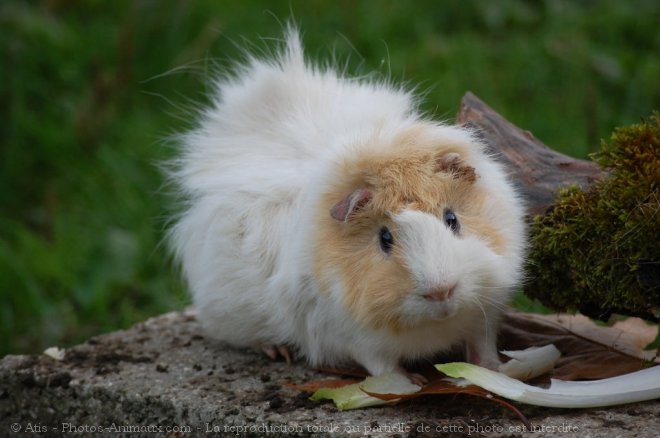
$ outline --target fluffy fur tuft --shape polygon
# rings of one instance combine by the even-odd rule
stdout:
[[[175,178],[189,206],[172,230],[172,242],[198,311],[201,322],[211,336],[239,346],[285,344],[294,348],[313,364],[337,365],[355,360],[373,374],[398,371],[402,361],[430,355],[463,343],[471,360],[489,366],[497,363],[495,344],[498,320],[512,290],[519,282],[524,246],[523,206],[498,164],[485,154],[482,146],[468,130],[424,120],[419,116],[410,93],[379,82],[343,78],[331,69],[323,70],[306,64],[297,32],[290,31],[282,53],[270,60],[252,58],[231,77],[219,81],[213,105],[204,113],[197,128],[183,137],[183,147]],[[383,229],[389,230],[393,245],[385,248],[381,241]]]

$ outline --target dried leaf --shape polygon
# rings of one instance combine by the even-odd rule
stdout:
[[[468,385],[461,387],[454,385],[452,382],[442,378],[444,376],[437,374],[439,378],[427,384],[418,391],[410,394],[390,394],[372,393],[366,392],[370,395],[385,400],[392,400],[397,399],[401,400],[408,399],[412,399],[427,395],[465,394],[478,396],[488,398],[492,397],[489,392],[475,385]]]
[[[632,349],[631,353],[637,356],[651,361],[655,356],[655,351],[644,349],[657,338],[659,330],[659,326],[654,324],[648,323],[640,318],[631,317],[615,323],[611,328],[620,330]],[[637,349],[637,354],[634,353]]]
[[[517,313],[508,313],[505,318],[502,332],[500,336],[501,346],[506,349],[519,350],[533,346],[543,346],[552,343],[561,351],[562,355],[552,373],[552,377],[564,380],[599,379],[617,376],[639,370],[647,365],[639,355],[639,342],[635,336],[613,327],[600,327],[582,315],[544,315]]]

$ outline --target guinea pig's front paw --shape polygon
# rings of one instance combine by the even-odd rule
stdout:
[[[499,367],[502,363],[499,359],[497,352],[494,347],[486,349],[482,348],[482,351],[475,347],[476,346],[469,345],[467,349],[466,358],[466,362],[483,367],[497,372]]]
[[[430,382],[428,380],[424,375],[418,373],[410,372],[401,366],[397,366],[395,370],[390,373],[392,374],[401,375],[411,382],[411,383],[420,387],[423,387]],[[387,374],[386,372],[382,374]]]
[[[370,375],[375,376],[390,374],[394,374],[401,375],[408,379],[412,383],[421,387],[422,387],[428,383],[428,381],[423,375],[409,372],[399,364],[396,362],[390,361],[378,356],[369,356],[361,358],[360,362]]]
[[[287,364],[293,363],[294,357],[292,353],[286,345],[262,345],[261,349],[271,360],[276,361],[280,358],[283,358]]]
[[[502,363],[499,359],[495,358],[495,359],[486,360],[479,363],[477,365],[494,371],[498,371],[500,366]]]

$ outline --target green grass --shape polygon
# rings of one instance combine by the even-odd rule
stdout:
[[[54,0],[39,2],[4,0],[0,5],[0,187],[0,355],[9,352],[37,352],[49,345],[68,345],[96,333],[124,327],[151,315],[185,306],[187,299],[162,242],[172,204],[157,164],[173,154],[165,138],[190,126],[193,111],[206,101],[207,86],[214,72],[227,68],[245,44],[263,51],[268,39],[281,37],[282,25],[292,14],[302,30],[310,58],[348,60],[349,70],[363,75],[372,71],[415,85],[427,94],[424,109],[442,119],[452,119],[466,90],[473,91],[509,119],[561,151],[581,157],[598,147],[600,138],[607,138],[614,126],[633,123],[660,107],[660,31],[660,7],[656,0],[640,1],[398,1],[147,1]]]

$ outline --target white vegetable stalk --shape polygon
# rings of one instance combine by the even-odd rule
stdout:
[[[531,347],[521,351],[501,351],[501,353],[511,358],[508,362],[499,366],[499,371],[508,376],[517,379],[525,381],[544,374],[552,370],[555,364],[560,357],[562,353],[552,344],[541,347]]]
[[[513,400],[539,406],[563,408],[584,408],[610,406],[649,400],[660,398],[660,365],[624,375],[601,380],[573,382],[552,379],[550,388],[545,389],[529,385],[500,373],[471,364],[459,362],[437,365],[437,369],[451,377],[462,378],[495,394]]]

